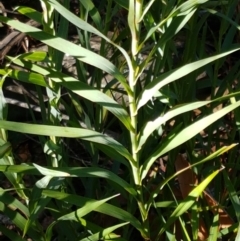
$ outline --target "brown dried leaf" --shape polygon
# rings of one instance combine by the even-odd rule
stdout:
[[[175,167],[177,172],[182,170],[183,169],[188,168],[187,170],[183,172],[178,175],[178,180],[180,187],[180,188],[182,195],[183,198],[186,198],[191,191],[192,191],[193,187],[197,185],[198,183],[197,177],[195,173],[191,170],[190,165],[183,157],[180,153],[177,158],[175,163]]]
[[[233,220],[232,219],[227,212],[219,207],[219,203],[209,194],[207,192],[203,192],[204,197],[208,204],[211,208],[211,210],[214,214],[218,213],[219,215],[219,228],[228,228],[234,224]]]

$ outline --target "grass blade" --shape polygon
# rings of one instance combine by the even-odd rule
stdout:
[[[59,173],[63,172],[63,177],[69,176],[70,177],[97,177],[107,179],[114,182],[122,187],[131,194],[131,195],[136,196],[137,194],[136,190],[128,183],[117,175],[109,171],[102,168],[94,167],[57,167],[58,168],[52,167],[43,167],[41,166],[41,172],[48,174],[50,175],[48,176],[54,176],[59,177]],[[28,174],[39,175],[40,173],[38,169],[36,167],[28,165],[0,165],[0,171],[8,173],[10,172],[17,173],[23,173]],[[51,174],[51,170],[56,171],[58,172],[52,172]]]
[[[190,209],[192,205],[196,202],[196,200],[201,194],[207,186],[213,179],[221,170],[217,170],[211,174],[206,178],[196,187],[189,193],[188,197],[183,200],[177,207],[171,215],[162,229],[160,230],[159,235],[160,236],[175,220],[189,209]]]
[[[198,121],[190,125],[175,135],[175,137],[162,143],[158,149],[144,162],[142,169],[142,180],[144,179],[147,173],[154,162],[158,157],[166,153],[190,139],[200,132],[199,131],[204,129],[222,117],[236,108],[240,106],[240,101],[237,102],[226,107],[214,113],[213,113],[206,117],[201,119]]]
[[[87,237],[83,239],[80,240],[83,241],[97,241],[102,239],[107,240],[116,240],[118,241],[119,239],[119,235],[115,235],[111,234],[113,231],[119,228],[128,224],[128,222],[124,222],[126,223],[121,223],[105,229],[99,232]]]
[[[159,77],[150,82],[140,94],[138,98],[137,107],[137,109],[139,109],[143,106],[154,96],[156,92],[164,86],[187,75],[188,74],[193,72],[193,71],[198,69],[210,63],[239,50],[239,45],[237,45],[229,50],[211,57],[206,58],[189,64],[187,64],[175,70],[172,70],[168,72],[163,74]]]
[[[130,161],[132,161],[132,156],[124,146],[112,138],[108,136],[95,131],[80,128],[66,127],[43,125],[32,124],[4,121],[0,120],[0,127],[9,130],[22,133],[25,133],[38,135],[49,136],[49,133],[54,136],[59,137],[76,138],[80,138],[87,141],[95,142],[99,144],[105,145],[116,150],[118,153],[126,158]]]

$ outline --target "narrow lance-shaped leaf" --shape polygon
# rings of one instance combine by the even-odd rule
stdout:
[[[202,130],[204,129],[222,117],[236,108],[240,106],[240,101],[237,102],[226,107],[216,112],[211,114],[208,116],[197,121],[184,129],[178,133],[176,133],[175,137],[170,139],[171,140],[163,140],[166,142],[160,143],[159,144],[159,148],[152,154],[150,156],[144,163],[141,169],[142,173],[141,174],[141,180],[143,180],[146,176],[150,168],[156,159],[162,155],[166,153],[185,142],[192,138]]]
[[[150,195],[149,199],[147,203],[147,210],[149,211],[153,203],[153,199],[155,199],[159,194],[166,184],[170,182],[169,181],[174,179],[175,178],[180,174],[184,172],[191,167],[192,168],[202,164],[211,160],[218,157],[227,152],[236,146],[238,144],[232,144],[229,146],[224,146],[219,149],[202,160],[197,162],[186,168],[184,168],[181,170],[168,177],[158,185],[156,186],[154,190]]]
[[[93,52],[64,39],[56,36],[54,36],[39,29],[16,20],[12,20],[8,18],[0,16],[0,21],[1,21],[18,30],[27,34],[51,47],[63,52],[67,54],[75,57],[79,60],[86,63],[91,65],[104,71],[115,77],[121,83],[125,89],[129,94],[132,93],[127,83],[125,78],[116,67],[110,61],[103,57]]]
[[[140,150],[147,139],[153,132],[154,131],[169,120],[176,116],[191,110],[197,109],[201,107],[210,103],[212,101],[201,101],[197,102],[181,105],[174,108],[170,110],[165,114],[164,115],[159,117],[152,121],[147,122],[147,123],[141,130],[139,134],[139,139],[138,150]]]
[[[64,215],[57,219],[60,220],[73,220],[77,221],[79,217],[80,218],[81,218],[89,213],[93,211],[98,207],[103,204],[115,197],[120,195],[118,195],[118,194],[111,197],[100,200],[92,200],[86,201],[86,202],[82,207],[77,210],[70,213]]]
[[[103,240],[119,240],[123,241],[125,239],[119,239],[120,235],[112,234],[113,231],[119,228],[128,224],[130,223],[128,222],[124,222],[126,223],[122,223],[103,229],[103,230],[98,232],[98,233],[93,234],[83,239],[80,240],[83,241],[89,241],[89,240],[93,241],[97,241],[102,239]]]
[[[1,236],[5,237],[5,239],[17,241],[25,241],[27,240],[23,238],[18,235],[16,231],[15,233],[15,231],[8,228],[2,225],[0,225]]]
[[[168,16],[155,26],[150,29],[146,36],[144,40],[140,45],[141,46],[150,38],[155,31],[159,30],[160,27],[166,23],[169,19],[173,18],[178,15],[186,15],[199,5],[204,3],[208,1],[209,0],[189,0],[187,1],[186,1],[178,7],[173,9],[173,10]],[[142,16],[140,20],[142,20],[143,17],[146,13],[146,11],[144,11]],[[155,1],[151,1],[149,5],[153,3]],[[148,7],[149,9],[149,6]]]
[[[145,231],[142,226],[138,219],[135,217],[130,213],[120,208],[119,208],[107,203],[103,203],[103,204],[96,208],[95,211],[122,220],[125,222],[129,222],[144,235],[145,235]],[[81,205],[85,202],[91,199],[88,198],[79,196],[80,195],[74,195],[55,191],[49,190],[43,190],[43,195],[54,198],[60,200],[64,200],[68,202],[77,206]]]
[[[0,147],[0,158],[3,158],[11,149],[12,148],[10,143],[8,142],[6,143],[1,146]]]
[[[186,14],[174,17],[171,22],[170,26],[167,27],[168,30],[165,32],[163,34],[159,43],[161,47],[166,45],[167,41],[172,38],[186,25],[189,20],[193,15],[195,13],[196,9],[192,10],[191,8],[190,10],[186,12]]]
[[[130,68],[132,67],[131,60],[126,50],[121,47],[115,43],[111,41],[108,37],[103,34],[98,30],[88,23],[84,21],[78,17],[68,10],[63,7],[58,1],[54,0],[48,0],[49,3],[63,16],[70,22],[75,26],[79,28],[88,32],[93,33],[99,36],[114,46],[119,49],[124,56],[128,64],[129,69]],[[126,83],[126,80],[121,78],[122,79],[118,79],[123,85],[128,93],[130,94],[132,92]],[[124,83],[122,82],[123,80],[124,82]]]
[[[232,182],[228,172],[225,170],[223,170],[223,175],[227,190],[229,194],[229,197],[230,199],[235,212],[236,217],[239,223],[240,223],[240,201],[238,195],[238,193],[234,186],[233,182]]]
[[[204,179],[202,182],[189,193],[188,197],[183,200],[177,207],[171,215],[162,229],[160,230],[159,235],[160,236],[176,219],[189,209],[190,209],[192,205],[196,202],[196,200],[201,194],[207,186],[213,179],[221,170],[217,170]]]
[[[172,70],[168,72],[163,74],[159,77],[155,79],[147,85],[144,89],[140,94],[138,98],[137,105],[137,109],[139,109],[147,103],[154,96],[156,92],[164,86],[187,75],[188,74],[208,64],[218,59],[228,55],[239,50],[240,49],[239,45],[238,45],[233,48],[225,52],[218,54],[214,56],[203,59],[183,66],[175,70]]]
[[[235,241],[239,241],[240,239],[240,225],[239,223],[237,235]]]
[[[81,1],[81,3],[84,7],[89,15],[92,19],[94,23],[95,24],[97,29],[101,29],[103,24],[103,22],[101,20],[101,16],[97,7],[96,8],[92,1]]]
[[[165,123],[169,120],[179,115],[189,111],[194,110],[213,102],[222,101],[226,99],[228,99],[237,95],[240,95],[240,92],[235,92],[230,94],[213,100],[207,101],[196,101],[196,102],[179,105],[169,110],[168,112],[152,121],[147,122],[147,123],[140,131],[138,139],[138,150],[140,150],[150,135],[163,124]]]
[[[12,62],[20,66],[30,69],[36,73],[14,70],[8,73],[8,76],[25,82],[34,83],[46,87],[47,85],[45,80],[43,76],[47,76],[56,82],[80,96],[81,96],[95,103],[100,105],[110,111],[114,115],[125,125],[128,130],[132,130],[130,118],[126,110],[119,104],[114,100],[102,92],[97,89],[90,86],[80,81],[73,77],[71,77],[59,72],[57,73],[51,69],[46,67],[36,65],[26,61],[9,57],[8,57]],[[0,69],[0,74],[5,74],[8,72],[4,69]],[[31,60],[31,56],[25,55],[28,60],[29,56]]]
[[[21,211],[21,213],[23,213],[26,218],[29,216],[29,209],[22,203],[16,198],[12,195],[10,194],[12,190],[8,189],[4,189],[0,188],[0,201],[4,203],[9,206],[12,210],[17,210],[17,209]]]
[[[41,13],[35,9],[29,7],[23,6],[18,6],[20,7],[16,7],[16,11],[17,11],[23,15],[24,15],[34,20],[39,23],[43,22],[42,21],[42,13]]]
[[[17,212],[6,205],[4,203],[0,202],[0,211],[6,215],[6,216],[10,218],[11,222],[15,225],[21,230],[23,230],[27,220],[24,218],[20,212]],[[28,231],[29,236],[33,237],[35,239],[33,240],[40,241],[40,240],[42,241],[44,240],[42,236],[39,236],[40,234],[36,228],[36,225],[31,226]],[[0,227],[2,226],[1,224]]]
[[[121,155],[128,159],[129,161],[133,162],[132,156],[124,146],[112,138],[110,137],[95,131],[80,128],[66,127],[54,126],[46,125],[42,125],[23,123],[6,121],[0,120],[0,128],[4,128],[4,129],[22,133],[49,136],[50,132],[53,136],[59,137],[76,138],[80,138],[84,140],[98,143],[104,145],[108,146],[114,149]]]
[[[55,168],[51,167],[44,167],[34,164],[36,166],[24,165],[0,165],[0,171],[6,173],[20,173],[36,175],[42,174],[44,175],[48,175],[53,177],[55,176],[59,177],[60,172],[63,178],[64,177],[93,177],[104,178],[114,182],[119,185],[129,193],[133,196],[136,197],[137,193],[133,186],[117,175],[110,171],[102,168],[94,167],[77,167],[73,168],[67,167],[59,167]],[[58,171],[56,172],[51,172],[51,170]]]

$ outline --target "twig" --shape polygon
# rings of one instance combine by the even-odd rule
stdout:
[[[9,34],[1,41],[0,42],[0,60],[2,60],[11,49],[14,46],[20,43],[24,38],[27,34],[26,33],[22,33],[16,30],[14,30]],[[33,20],[29,20],[26,24],[37,27],[41,25],[41,24]]]

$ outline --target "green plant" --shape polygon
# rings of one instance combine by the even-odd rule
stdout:
[[[26,235],[35,240],[52,240],[55,234],[54,227],[64,240],[139,240],[138,232],[144,240],[176,240],[180,237],[184,240],[200,240],[201,215],[205,216],[207,229],[210,233],[209,240],[218,240],[219,213],[209,214],[204,208],[203,202],[199,198],[209,183],[222,171],[221,177],[228,183],[229,196],[236,214],[239,207],[236,191],[220,161],[220,157],[234,147],[234,137],[238,129],[238,125],[229,135],[228,142],[221,145],[214,138],[214,131],[218,132],[223,116],[234,111],[234,121],[238,123],[238,109],[240,102],[236,99],[239,92],[232,90],[233,81],[238,74],[239,61],[227,72],[222,70],[225,66],[227,57],[240,49],[240,45],[234,44],[234,38],[239,27],[231,18],[238,1],[209,1],[205,0],[171,1],[128,1],[112,0],[104,1],[103,17],[91,1],[81,1],[79,18],[67,9],[69,1],[64,1],[65,7],[55,0],[42,0],[43,14],[27,7],[19,7],[17,11],[43,24],[43,30],[1,16],[0,20],[20,31],[24,32],[48,46],[48,52],[33,52],[22,54],[16,57],[5,57],[11,63],[1,70],[2,82],[8,77],[35,85],[40,100],[41,116],[41,124],[32,124],[7,121],[6,105],[2,104],[0,125],[2,132],[0,143],[3,149],[7,147],[6,155],[1,158],[0,169],[11,183],[20,198],[24,199],[24,205],[2,188],[0,198],[0,210],[12,218],[13,222],[22,232],[21,237],[2,226],[1,230],[6,236],[23,241]],[[7,130],[11,131],[38,135],[47,157],[47,163],[43,166],[32,163],[17,165],[7,143]],[[173,190],[174,178],[191,167],[198,176],[203,169],[202,181],[194,187],[182,201],[178,201]],[[90,157],[91,164],[87,167],[73,167],[68,151],[64,144],[67,138],[79,139]],[[77,78],[61,72],[64,53],[73,56],[76,60]],[[150,177],[154,164],[159,158],[168,156],[167,172],[163,176]],[[179,154],[183,149],[191,163],[186,169],[175,170],[174,166]],[[81,46],[66,40],[69,22],[76,26]],[[38,218],[43,211],[49,211],[53,220],[45,231]],[[220,21],[217,38],[212,32],[208,19],[214,15],[219,16]],[[91,50],[90,42],[92,34],[101,37],[101,45],[98,54]],[[210,88],[209,99],[200,101],[196,99],[195,93],[206,87]],[[110,23],[119,13],[119,9],[126,9],[128,20]],[[24,182],[24,174],[34,177],[34,183],[31,188],[27,188]],[[59,106],[62,104],[69,119],[62,127],[62,113]],[[234,223],[230,228],[219,234],[220,237],[231,233],[237,227]],[[77,191],[73,183],[74,178],[81,181],[78,185],[85,191]],[[208,133],[207,142],[198,134],[203,129]],[[45,88],[49,100],[46,108],[42,93]],[[110,171],[105,168],[108,157],[113,163]],[[201,114],[194,117],[192,111],[200,108]],[[201,81],[195,81],[203,72],[206,78]],[[100,167],[100,158],[104,159],[104,168]],[[219,184],[215,186],[215,193],[220,192]],[[18,65],[20,69],[11,68],[11,64]],[[64,100],[63,91],[68,94],[68,99]],[[112,217],[109,224],[106,220],[106,216]],[[226,88],[230,93],[222,96]],[[215,163],[204,169],[210,161]],[[218,7],[223,10],[221,14],[217,11]],[[106,224],[96,221],[101,218]],[[108,37],[108,32],[112,32],[112,38]],[[118,176],[121,167],[123,174]],[[54,28],[54,22],[60,24]],[[179,224],[181,233],[177,232]],[[88,79],[87,71],[92,78]],[[108,81],[103,85],[105,77]],[[201,151],[197,152],[198,144]]]

